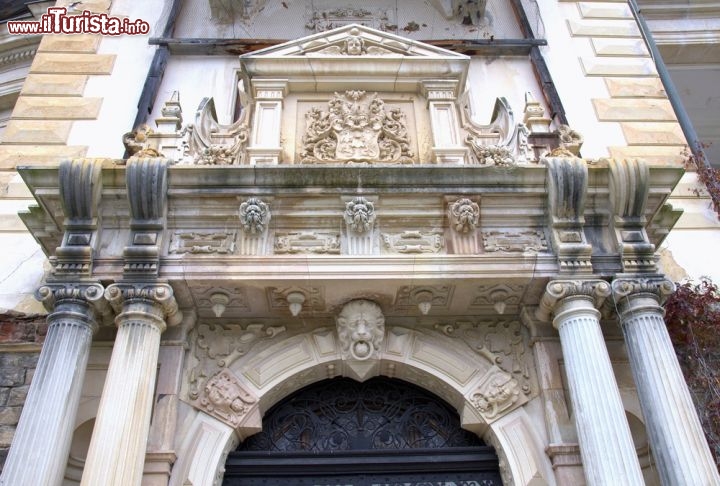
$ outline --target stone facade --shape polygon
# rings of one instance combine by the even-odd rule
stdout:
[[[664,328],[660,305],[671,287],[657,254],[681,213],[667,203],[683,174],[677,155],[684,142],[631,14],[623,3],[558,1],[536,6],[543,21],[531,25],[535,37],[548,39],[543,53],[531,41],[504,48],[499,41],[523,37],[508,2],[482,2],[460,16],[442,2],[430,2],[416,20],[406,1],[393,10],[319,9],[311,2],[253,1],[229,9],[214,0],[192,0],[214,34],[197,35],[202,16],[171,12],[175,40],[190,37],[231,38],[230,27],[251,29],[257,39],[273,38],[278,12],[305,18],[282,34],[293,39],[248,52],[248,39],[206,44],[212,56],[197,56],[192,45],[163,40],[152,64],[146,37],[45,36],[7,130],[4,151],[7,168],[19,172],[35,204],[20,216],[47,261],[33,292],[48,314],[46,347],[24,320],[9,326],[8,339],[38,343],[0,345],[7,384],[0,388],[0,438],[11,447],[0,484],[50,484],[179,486],[220,484],[227,452],[261,429],[266,411],[303,386],[340,375],[362,381],[380,375],[405,380],[436,394],[457,410],[462,426],[496,448],[505,485],[648,484],[720,484]],[[112,92],[129,92],[142,101],[143,74],[151,64],[165,69],[146,123],[133,126],[131,107]],[[92,7],[152,22],[158,37],[167,19],[127,1]],[[558,93],[537,83],[532,70],[543,66]],[[38,438],[54,443],[53,450],[40,458]]]

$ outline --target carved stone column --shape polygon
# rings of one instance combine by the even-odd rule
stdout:
[[[556,280],[549,283],[538,310],[538,316],[542,321],[554,314],[553,324],[559,331],[571,400],[585,476],[588,485],[624,486],[645,485],[619,392],[600,326],[598,307],[611,292],[610,285],[602,280]]]
[[[166,284],[147,283],[143,284],[112,284],[106,291],[105,296],[118,313],[116,320],[118,329],[86,462],[81,484],[85,486],[139,486],[141,482],[151,416],[161,334],[168,324],[177,324],[182,318],[175,301],[171,287]]]
[[[65,471],[87,364],[92,336],[97,329],[93,307],[101,310],[103,301],[103,286],[92,284],[49,284],[38,289],[36,295],[51,312],[47,318],[49,325],[47,334],[12,444],[0,480],[0,484],[10,486],[60,485]]]
[[[653,453],[656,459],[662,485],[675,486],[709,484],[720,484],[720,476],[709,450],[705,437],[668,333],[660,304],[674,289],[672,282],[663,278],[622,278],[614,281],[612,287],[619,312],[628,352]]]

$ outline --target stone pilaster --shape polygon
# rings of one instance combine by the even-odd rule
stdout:
[[[555,280],[548,284],[538,312],[538,317],[545,321],[553,313],[553,324],[559,331],[571,400],[587,485],[628,486],[635,485],[642,486],[644,482],[621,399],[599,323],[600,312],[596,309],[611,292],[610,285],[602,280]]]
[[[49,284],[39,288],[35,295],[51,312],[48,317],[49,328],[6,463],[0,480],[0,484],[10,486],[60,485],[65,471],[87,364],[92,336],[98,326],[95,320],[95,309],[101,310],[103,302],[103,288],[98,284]]]
[[[612,287],[620,317],[633,373],[652,449],[663,485],[684,486],[707,484],[720,484],[720,476],[709,450],[704,434],[681,370],[664,321],[661,303],[674,289],[672,282],[663,278],[622,278],[614,281]]]
[[[445,163],[464,164],[468,163],[468,148],[464,146],[459,130],[459,116],[457,108],[458,85],[457,81],[451,80],[422,81],[423,94],[427,100],[433,139],[433,153],[438,163]]]
[[[168,325],[178,324],[182,316],[177,307],[171,287],[166,284],[151,283],[133,284],[112,284],[106,291],[106,297],[118,313],[116,320],[118,331],[111,358],[81,483],[85,486],[139,486],[141,482],[151,416],[161,334]]]

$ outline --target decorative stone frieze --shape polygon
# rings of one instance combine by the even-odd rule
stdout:
[[[477,203],[467,198],[461,198],[448,205],[448,213],[451,225],[454,230],[459,233],[469,233],[473,231],[478,227],[480,211]]]
[[[374,11],[362,8],[345,7],[347,8],[336,8],[321,10],[314,10],[305,25],[306,29],[316,32],[322,32],[336,28],[351,23],[358,23],[372,27],[382,31],[395,32],[398,26],[391,20],[392,10],[375,9]],[[352,55],[361,55],[359,54],[349,54]]]
[[[588,179],[587,165],[582,159],[571,157],[550,157],[542,159],[548,168],[548,185],[549,223],[551,230],[553,247],[557,256],[560,274],[592,274],[592,267],[590,259],[592,250],[585,237],[583,227],[585,222],[584,213]]]
[[[376,93],[368,94],[361,90],[351,90],[341,95],[337,93],[328,103],[328,110],[324,111],[316,107],[306,113],[306,130],[302,140],[303,147],[300,153],[301,163],[361,162],[400,163],[412,163],[415,156],[411,149],[405,114],[398,108],[387,109],[384,102]]]
[[[75,425],[75,420],[82,390],[92,337],[107,309],[102,286],[96,283],[50,283],[39,288],[35,295],[50,312],[48,316],[48,331],[33,377],[0,479],[0,484],[15,485],[52,485],[61,483],[65,472]],[[54,445],[32,459],[32,467],[28,467],[27,458],[28,451],[42,450],[49,441]]]
[[[223,369],[207,380],[200,396],[194,403],[197,407],[234,428],[240,426],[252,407],[257,403],[257,398],[244,387],[236,375],[227,369]]]
[[[368,300],[359,299],[348,302],[336,319],[338,336],[342,351],[342,359],[348,360],[362,361],[379,358],[379,351],[384,339],[385,331],[385,319],[381,309],[376,303]]]
[[[629,160],[621,160],[609,159],[610,175],[609,184],[612,215],[611,226],[614,232],[617,248],[620,254],[623,271],[628,273],[641,272],[654,273],[657,268],[654,255],[655,247],[649,240],[645,227],[647,223],[645,216],[645,209],[649,193],[649,168],[644,161],[635,159]]]
[[[262,340],[272,339],[286,330],[285,326],[267,326],[263,324],[250,324],[243,326],[232,324],[199,324],[190,334],[191,338],[190,355],[187,367],[188,371],[186,395],[190,403],[195,403],[200,399],[205,382],[219,371],[231,365],[236,359],[247,354],[256,343]]]
[[[382,240],[388,252],[393,253],[405,253],[409,254],[430,253],[438,253],[442,251],[444,247],[444,240],[442,232],[432,231],[422,231],[410,230],[399,233],[382,233]]]
[[[512,389],[518,391],[513,400],[513,404],[518,406],[524,403],[534,394],[537,389],[535,378],[531,370],[533,366],[531,354],[529,350],[529,335],[520,322],[513,320],[493,320],[476,322],[468,321],[460,321],[436,324],[434,327],[445,335],[460,341],[477,354],[492,363],[496,368],[513,381]],[[501,411],[511,409],[509,405]]]
[[[304,231],[302,232],[275,233],[274,253],[279,254],[339,254],[341,250],[340,234],[333,232],[316,232]]]
[[[513,232],[509,231],[490,231],[482,233],[483,247],[486,252],[527,252],[532,251],[536,252],[547,251],[548,248],[544,233],[540,231],[527,230],[529,231],[517,231]]]
[[[485,376],[473,391],[471,391],[468,397],[473,406],[487,419],[493,419],[512,407],[519,400],[520,396],[519,384],[511,375],[494,366]]]
[[[699,484],[720,484],[720,476],[709,449],[689,391],[686,384],[664,321],[661,304],[674,290],[674,283],[663,277],[632,277],[613,280],[612,288],[624,334],[631,365],[652,450],[656,452],[655,457],[662,484],[689,486]]]
[[[229,255],[234,254],[237,231],[227,231],[206,232],[202,231],[184,232],[175,232],[172,236],[168,251],[169,254],[173,254],[182,255],[188,253],[196,255],[211,254]]]
[[[98,224],[97,210],[102,189],[101,171],[102,159],[72,159],[60,162],[58,177],[60,197],[65,216],[64,226],[65,230],[61,246],[55,250],[55,257],[53,261],[53,274],[59,278],[74,276],[88,276],[92,274],[93,252]]]

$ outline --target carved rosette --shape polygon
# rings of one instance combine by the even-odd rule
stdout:
[[[303,148],[300,154],[302,163],[351,162],[411,163],[414,154],[410,149],[406,117],[399,108],[386,110],[384,101],[377,97],[377,93],[367,95],[365,91],[354,90],[345,92],[343,96],[337,93],[328,103],[328,110],[324,111],[316,107],[311,109],[306,115],[306,131],[302,139]]]
[[[469,233],[475,230],[478,226],[480,213],[478,204],[467,198],[460,198],[449,206],[449,215],[451,224],[454,230],[459,233]]]
[[[381,309],[376,303],[368,300],[359,299],[348,302],[343,308],[336,320],[339,340],[342,348],[342,356],[345,360],[349,359],[359,361],[363,361],[371,358],[378,359],[379,351],[384,339],[385,331],[385,319]]]
[[[252,197],[241,204],[239,210],[239,216],[243,231],[247,234],[254,235],[259,235],[265,232],[268,226],[271,216],[270,210],[267,204],[263,202],[260,198]]]
[[[256,397],[244,388],[234,373],[227,369],[223,369],[207,381],[199,398],[195,403],[200,409],[233,427],[239,426],[257,401]]]
[[[343,217],[348,229],[355,233],[363,234],[372,229],[376,216],[374,208],[374,204],[363,197],[356,197],[347,203]]]
[[[469,396],[470,401],[477,410],[487,419],[493,419],[503,412],[511,408],[520,398],[519,384],[512,376],[496,367],[493,367],[484,378],[474,391]]]

